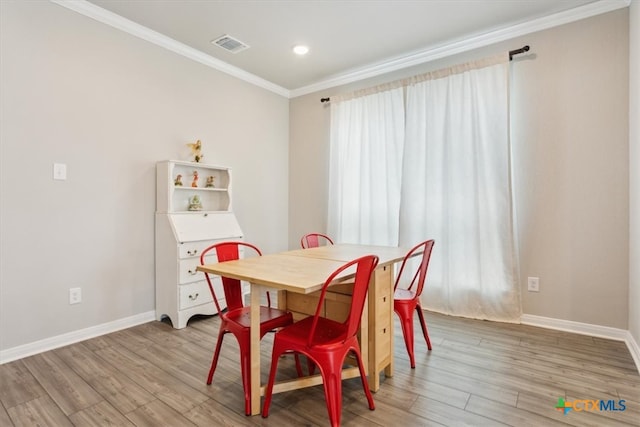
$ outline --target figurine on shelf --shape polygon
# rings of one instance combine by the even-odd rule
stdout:
[[[215,177],[213,176],[208,176],[207,178],[205,187],[207,188],[211,188],[215,187]]]
[[[191,185],[191,187],[198,187],[198,171],[193,170],[193,179]]]
[[[191,211],[200,211],[202,210],[202,206],[200,198],[198,195],[195,195],[189,199],[189,205],[188,210]]]
[[[174,184],[176,186],[183,186],[182,181],[182,175],[180,174],[178,174],[175,179]]]
[[[205,155],[201,154],[202,144],[200,140],[198,140],[194,143],[188,143],[187,146],[191,149],[191,153],[194,157],[194,162],[199,163]]]

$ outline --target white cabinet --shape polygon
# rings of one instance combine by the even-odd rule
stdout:
[[[202,251],[216,242],[231,240],[241,240],[243,236],[242,231],[231,209],[231,169],[198,163],[179,161],[164,161],[157,164],[157,196],[155,226],[156,242],[155,258],[156,268],[156,318],[160,320],[165,317],[169,317],[174,327],[179,329],[184,328],[191,317],[198,314],[210,315],[218,314],[203,273],[196,271]],[[220,279],[216,277],[213,281],[218,296],[224,296]],[[216,262],[215,253],[207,257],[207,262]],[[224,299],[218,299],[222,309],[226,306]],[[179,174],[182,185],[175,184]]]
[[[231,169],[224,167],[211,166],[199,163],[179,161],[164,161],[157,164],[157,195],[156,212],[160,213],[200,211],[231,211]],[[199,197],[201,204],[201,209],[190,209],[190,204],[194,197]],[[178,179],[181,185],[175,185]]]

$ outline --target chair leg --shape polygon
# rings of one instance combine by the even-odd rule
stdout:
[[[266,387],[264,396],[265,396],[262,409],[262,417],[264,418],[268,417],[272,396],[273,387],[277,370],[277,367],[280,356],[285,352],[279,348],[277,337],[275,338],[272,353],[272,359],[268,382]],[[298,353],[295,353],[296,357],[296,364],[299,365]],[[301,372],[300,368],[299,375]]]
[[[415,368],[414,347],[414,337],[413,320],[411,311],[408,313],[405,312],[408,310],[402,310],[398,312],[400,319],[400,323],[402,328],[405,344],[410,360],[411,368]]]
[[[366,374],[364,370],[364,366],[360,350],[354,347],[353,351],[356,355],[356,359],[357,361],[361,379],[364,390],[368,401],[369,409],[374,411],[375,407],[373,398],[369,387],[367,378]]]
[[[208,376],[207,381],[207,385],[211,385],[213,377],[217,364],[224,336],[226,332],[222,330],[219,333],[217,342],[213,358]]]
[[[342,404],[342,377],[341,379],[343,357],[327,357],[324,363],[318,365],[323,379],[323,383],[327,408],[330,421],[332,427],[340,427]]]
[[[303,373],[300,360],[299,355],[298,353],[294,353],[296,368],[297,373],[298,377],[303,377],[304,375],[304,373]]]
[[[428,350],[432,350],[432,346],[430,340],[422,308],[418,305],[416,308],[421,325],[423,333],[428,349]]]
[[[308,358],[307,359],[308,371],[310,376],[315,374],[315,369],[316,365],[314,361],[312,359]]]
[[[251,370],[250,351],[250,347],[249,343],[242,340],[238,340],[240,349],[240,356],[242,381],[243,385],[245,401],[245,415],[251,415]]]

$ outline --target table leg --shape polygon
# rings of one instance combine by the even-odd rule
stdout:
[[[393,375],[393,281],[391,266],[379,266],[374,272],[369,288],[368,300],[369,320],[369,386],[372,391],[378,391],[380,387],[380,372],[384,369],[385,375],[389,377]]]
[[[378,298],[378,281],[376,277],[376,273],[374,270],[369,287],[368,296],[368,306],[367,306],[369,322],[368,335],[368,360],[369,358],[368,364],[369,386],[370,390],[376,392],[380,386],[380,379],[378,367],[377,353],[378,327],[378,318],[379,314],[376,309],[376,302]]]
[[[395,265],[390,266],[389,287],[389,291],[390,307],[389,314],[390,336],[389,338],[390,354],[389,364],[385,368],[385,373],[386,377],[393,377],[394,373],[394,364],[395,364],[393,355],[394,353],[394,321],[395,317],[394,308],[394,294],[395,272]]]
[[[369,320],[368,299],[369,301],[368,295],[366,296],[364,308],[362,313],[360,327],[360,345],[361,355],[363,362],[365,372],[370,376],[371,370],[372,368],[370,364],[369,349],[369,344],[370,340],[369,336]]]
[[[261,411],[261,383],[260,360],[260,304],[261,286],[255,284],[251,284],[250,299],[250,315],[251,323],[250,338],[251,346],[250,350],[251,372],[251,415],[259,415]]]

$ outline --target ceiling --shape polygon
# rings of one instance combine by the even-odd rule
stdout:
[[[401,64],[405,58],[418,58],[426,52],[433,52],[515,28],[580,9],[592,8],[605,0],[411,0],[369,1],[309,0],[287,1],[265,0],[90,0],[91,7],[98,6],[185,45],[207,56],[264,80],[289,93],[321,85],[325,82],[339,80],[341,76],[353,75],[367,70],[382,69],[389,64]],[[234,54],[210,43],[226,33],[249,45],[249,49]],[[301,58],[292,53],[292,46],[306,43],[311,51]],[[607,0],[615,3],[624,5],[624,0]]]

